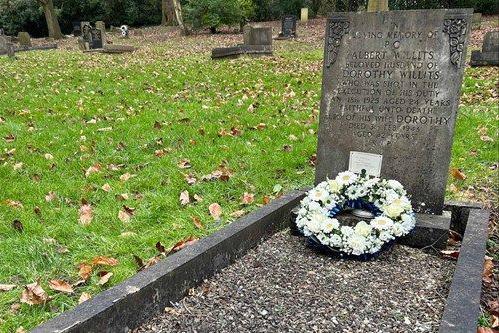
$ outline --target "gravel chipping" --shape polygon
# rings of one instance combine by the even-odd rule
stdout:
[[[420,250],[398,245],[373,261],[365,262],[339,260],[320,255],[305,246],[303,238],[292,236],[286,230],[275,235],[232,265],[194,289],[182,300],[165,309],[164,313],[151,319],[133,332],[137,333],[154,332],[357,332],[437,332],[455,263]]]

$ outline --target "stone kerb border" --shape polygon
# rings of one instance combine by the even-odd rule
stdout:
[[[67,333],[80,332],[85,333],[126,332],[136,327],[150,317],[160,312],[172,302],[176,302],[186,295],[187,291],[232,263],[238,258],[280,229],[290,226],[292,222],[292,211],[307,192],[302,190],[289,193],[254,212],[235,221],[221,230],[174,254],[116,286],[101,293],[73,309],[35,328],[32,333],[61,332]],[[459,231],[465,231],[458,260],[438,333],[467,333],[475,331],[478,317],[481,291],[481,283],[489,213],[474,204],[448,202],[445,209],[452,212],[452,218],[435,217],[434,222],[428,215],[422,216],[423,220],[418,223],[416,231],[432,236],[431,240],[421,243],[422,236],[404,240],[405,244],[417,247],[422,247],[430,242],[438,239],[441,244],[442,227],[435,228],[439,221],[449,223]]]
[[[148,269],[138,273],[124,282],[97,295],[93,298],[79,305],[73,310],[66,312],[34,329],[32,333],[53,332],[79,332],[83,333],[126,332],[142,323],[147,318],[161,311],[172,302],[180,300],[190,288],[197,286],[202,281],[233,262],[265,239],[284,227],[290,219],[290,211],[297,205],[304,195],[304,191],[294,191],[275,200],[258,210],[233,222],[219,231],[168,257]]]

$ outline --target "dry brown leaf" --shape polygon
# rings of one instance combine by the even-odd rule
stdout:
[[[497,333],[497,330],[491,329],[493,328],[483,327],[478,327],[477,332],[478,333]]]
[[[182,192],[181,191],[179,199],[182,206],[184,206],[190,203],[190,198],[189,193],[187,190]]]
[[[126,173],[120,176],[120,178],[121,181],[127,181],[131,178],[135,177],[136,175],[128,173]]]
[[[220,218],[222,214],[222,210],[221,206],[217,203],[213,203],[209,205],[209,211],[211,216],[216,220],[220,219]]]
[[[92,259],[91,264],[94,266],[100,265],[109,266],[114,266],[118,265],[119,261],[116,259],[111,257],[101,256],[97,256]]]
[[[101,165],[98,163],[96,163],[88,168],[85,173],[85,176],[88,177],[92,174],[97,173],[101,170]]]
[[[22,232],[24,229],[24,227],[21,221],[17,219],[13,220],[12,224],[12,228],[19,232]]]
[[[201,221],[198,217],[194,216],[191,217],[191,218],[195,226],[199,229],[204,229],[204,227]]]
[[[244,215],[245,215],[246,212],[243,210],[238,210],[233,212],[229,215],[232,217],[238,218]]]
[[[494,264],[492,260],[490,259],[485,259],[484,264],[482,279],[483,281],[484,282],[488,284],[492,283],[493,279],[493,274]]]
[[[125,205],[123,205],[121,210],[120,210],[118,214],[118,218],[123,222],[125,223],[130,221],[131,218],[134,214],[135,209],[127,206]]]
[[[103,271],[98,273],[98,274],[100,277],[100,278],[98,282],[99,285],[103,285],[106,284],[113,275],[113,273],[112,272],[108,272]]]
[[[100,188],[104,191],[107,192],[111,191],[111,186],[107,183],[106,183]]]
[[[188,175],[184,175],[185,179],[189,185],[193,185],[196,184],[197,180],[193,175],[189,174]]]
[[[187,159],[183,159],[179,161],[177,165],[178,165],[179,168],[184,169],[190,168],[193,166],[189,163],[191,162]]]
[[[176,243],[170,252],[171,253],[173,253],[179,251],[185,247],[194,243],[199,239],[193,236],[190,236]]]
[[[80,304],[90,299],[91,298],[91,294],[87,292],[83,292],[79,298],[78,303],[79,304]]]
[[[48,153],[47,153],[45,154],[44,155],[45,159],[49,160],[53,160],[54,157],[52,157],[54,156]]]
[[[270,197],[268,196],[264,196],[262,200],[263,204],[266,205],[269,203],[270,203]]]
[[[79,271],[78,275],[85,281],[89,279],[92,273],[92,266],[88,264],[84,263],[80,263],[82,264],[79,264]]]
[[[79,223],[85,226],[90,224],[93,218],[93,212],[91,207],[90,204],[86,203],[82,205],[79,210]]]
[[[193,194],[195,195],[193,197],[196,202],[201,202],[203,201],[203,197],[197,194]]]
[[[21,326],[17,328],[15,332],[16,333],[24,333],[28,332],[24,329],[25,328]]]
[[[10,199],[6,199],[5,202],[8,206],[15,208],[23,208],[23,206],[21,202],[19,201],[12,200]]]
[[[50,298],[46,292],[42,288],[38,281],[33,283],[26,285],[22,293],[20,300],[21,303],[25,303],[29,305],[33,305],[44,304],[50,300]]]
[[[480,135],[480,139],[485,142],[493,142],[494,140],[490,137],[486,135],[482,135],[481,137]]]
[[[251,204],[254,200],[254,194],[248,193],[249,192],[244,192],[242,199],[242,203],[247,205]]]
[[[50,191],[45,197],[46,202],[50,202],[56,199],[57,197],[56,193],[52,191]]]
[[[0,291],[5,292],[5,291],[9,291],[17,287],[16,286],[15,284],[0,284]]]
[[[453,177],[454,178],[460,180],[465,180],[466,178],[466,176],[461,170],[456,168],[452,168],[451,170],[451,174]]]
[[[50,280],[49,283],[49,288],[53,290],[62,292],[67,293],[73,293],[74,291],[71,285],[67,282],[63,280]]]

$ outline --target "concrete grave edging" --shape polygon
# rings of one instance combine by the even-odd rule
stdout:
[[[166,258],[150,268],[138,273],[120,284],[101,293],[70,311],[64,313],[34,329],[32,333],[61,332],[86,332],[127,332],[141,324],[148,318],[160,312],[167,306],[185,296],[189,289],[197,286],[205,279],[210,277],[242,256],[248,251],[276,232],[290,225],[292,212],[307,191],[297,191],[289,193],[252,213],[235,221],[217,232]],[[468,333],[476,330],[480,302],[483,261],[486,249],[488,219],[489,213],[475,204],[448,202],[445,209],[452,212],[452,217],[446,221],[464,233],[459,257],[453,277],[445,309],[440,324],[439,333]],[[434,232],[427,229],[428,221],[419,226],[423,232]],[[429,222],[430,228],[434,223]]]

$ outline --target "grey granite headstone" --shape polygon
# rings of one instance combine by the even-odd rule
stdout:
[[[72,32],[73,36],[77,37],[81,36],[82,31],[81,30],[81,22],[79,21],[74,21],[72,22],[73,30]]]
[[[296,36],[296,23],[297,19],[296,16],[292,15],[287,15],[282,18],[281,23],[281,33],[279,34],[279,38],[295,38]]]
[[[483,43],[482,47],[482,51],[472,51],[470,65],[474,67],[477,66],[499,66],[499,31],[492,31],[485,34]]]
[[[471,24],[472,9],[453,9],[449,10],[423,10],[393,11],[373,13],[335,13],[327,20],[316,174],[316,183],[336,176],[340,171],[366,168],[372,175],[379,171],[381,177],[400,181],[411,195],[414,208],[417,212],[438,214],[442,212],[450,159],[451,148],[463,74],[466,51]]]
[[[91,49],[98,49],[103,48],[103,44],[102,33],[100,29],[91,29]]]
[[[100,30],[101,38],[103,47],[105,44],[106,46],[106,31],[105,22],[103,21],[96,21],[95,24],[96,29]]]

